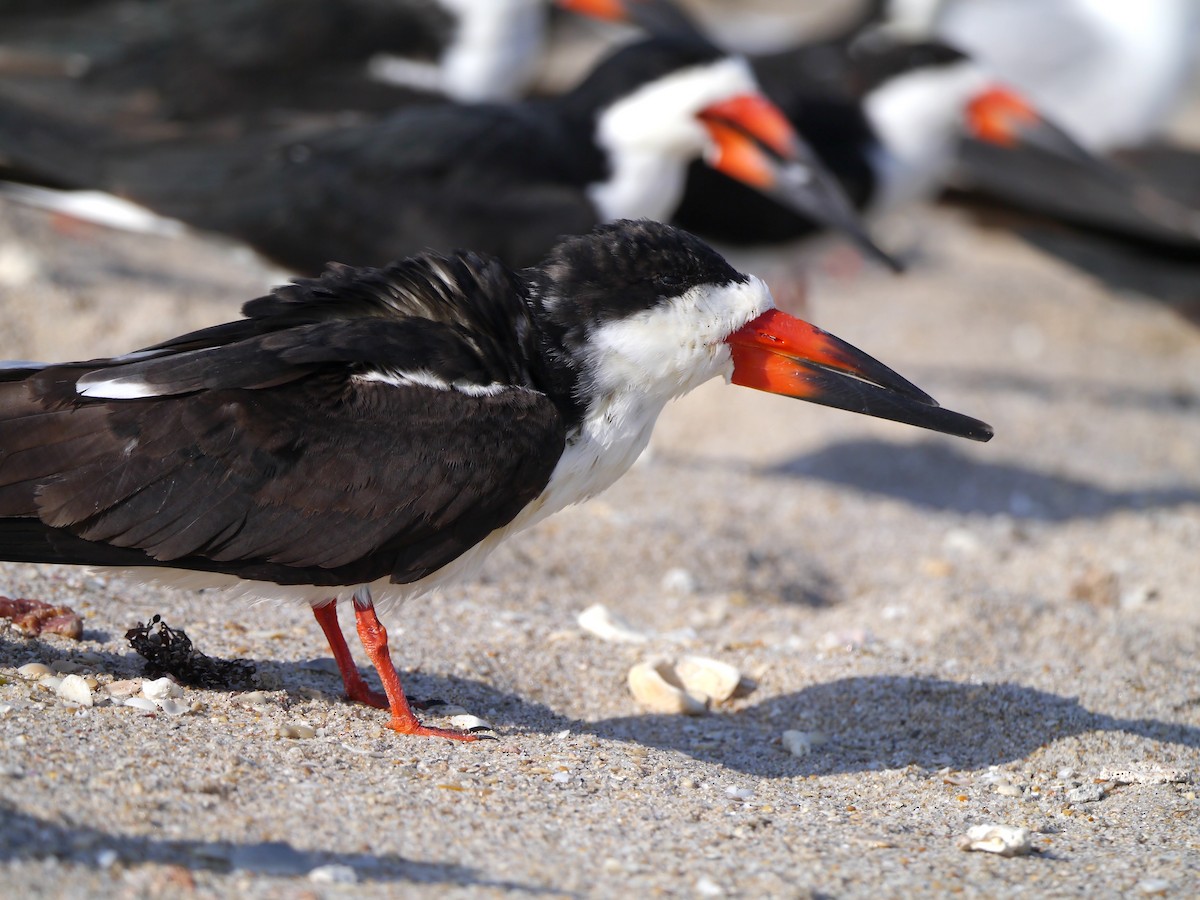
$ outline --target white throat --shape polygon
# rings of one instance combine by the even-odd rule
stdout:
[[[706,131],[696,117],[704,108],[726,99],[759,90],[749,65],[742,59],[732,57],[678,71],[644,86],[605,109],[598,117],[595,139],[610,161],[610,171],[606,180],[588,186],[588,194],[603,222],[624,218],[648,218],[661,221],[669,220],[682,198],[687,165],[704,154],[711,142]]]
[[[883,147],[883,158],[874,161],[882,182],[877,206],[888,208],[916,200],[936,190],[946,176],[962,126],[965,108],[970,98],[986,87],[991,79],[973,62],[965,60],[951,65],[902,74],[868,94],[864,104],[866,114]]]
[[[750,275],[746,282],[696,288],[656,308],[601,326],[590,335],[585,392],[592,399],[576,432],[568,436],[567,448],[541,498],[538,518],[598,494],[628,470],[647,445],[656,420],[666,404],[712,378],[732,375],[732,356],[724,338],[775,305],[767,285],[758,278]]]

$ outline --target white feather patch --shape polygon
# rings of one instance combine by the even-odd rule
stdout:
[[[84,221],[116,229],[172,237],[182,235],[187,227],[180,221],[158,215],[143,207],[107,193],[91,190],[66,191],[9,183],[4,183],[0,188],[0,192],[14,200]]]
[[[97,399],[127,400],[148,398],[162,395],[162,391],[142,380],[133,378],[94,378],[89,374],[80,378],[76,385],[77,395]]]
[[[696,115],[714,103],[759,90],[749,65],[742,58],[728,57],[716,62],[680,70],[643,86],[601,112],[597,126],[597,141],[609,156],[611,176],[588,187],[589,197],[604,221],[628,218],[670,219],[682,196],[687,164],[703,155],[711,141]]]

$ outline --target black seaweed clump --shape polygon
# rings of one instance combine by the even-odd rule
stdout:
[[[124,634],[134,650],[146,660],[145,671],[151,677],[173,676],[180,683],[195,687],[219,689],[248,689],[253,687],[252,677],[256,670],[253,664],[241,659],[225,660],[211,658],[196,649],[184,631],[170,628],[156,613],[147,624],[139,623]]]

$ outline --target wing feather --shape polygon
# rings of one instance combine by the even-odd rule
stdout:
[[[43,539],[12,523],[26,553],[61,562],[112,560],[210,570],[283,583],[352,584],[387,577],[406,583],[436,570],[509,521],[543,490],[564,446],[565,426],[558,407],[535,387],[529,370],[531,326],[506,272],[470,253],[451,258],[424,257],[377,270],[337,269],[247,305],[251,318],[189,335],[124,357],[29,369],[0,380],[0,521],[36,516],[48,531]],[[389,376],[412,371],[432,373],[434,387]]]

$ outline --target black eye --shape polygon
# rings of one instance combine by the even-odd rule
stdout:
[[[677,288],[682,286],[686,283],[685,278],[680,275],[671,273],[660,273],[653,276],[653,281],[657,286],[667,288]]]

